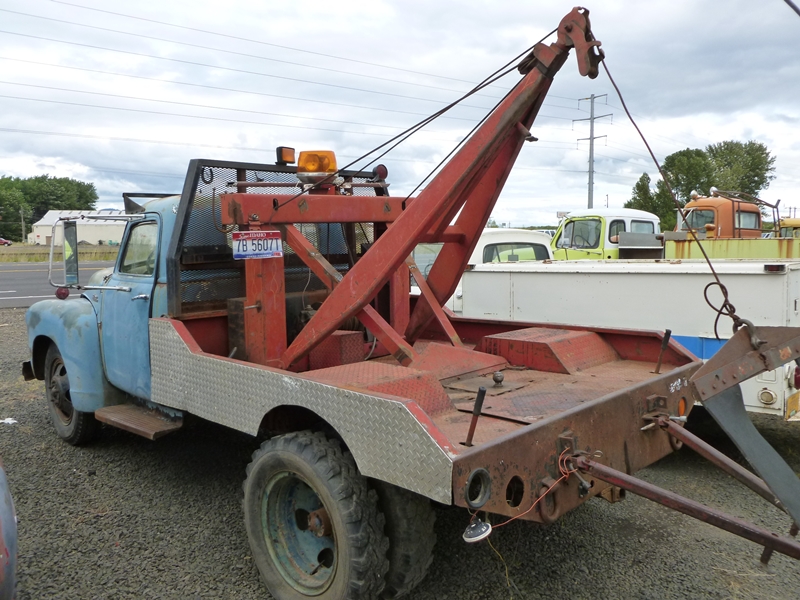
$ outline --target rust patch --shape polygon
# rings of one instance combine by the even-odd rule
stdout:
[[[232,223],[239,223],[244,222],[244,217],[241,205],[235,198],[235,196],[231,196],[232,199],[228,202],[228,215]]]

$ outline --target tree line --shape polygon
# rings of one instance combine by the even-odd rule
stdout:
[[[759,142],[724,141],[718,144],[712,144],[703,149],[685,149],[667,156],[663,162],[662,167],[681,206],[690,200],[692,191],[708,196],[712,186],[720,190],[744,192],[757,197],[760,192],[767,189],[774,176],[776,158],[772,156],[765,145]],[[659,178],[653,190],[651,176],[644,172],[632,189],[632,198],[623,206],[655,213],[661,220],[662,231],[674,229],[677,220],[674,202],[664,181]]]
[[[59,178],[46,175],[41,175],[36,177],[24,178],[0,176],[0,237],[21,242],[22,232],[21,219],[25,221],[25,236],[31,229],[31,224],[40,220],[48,210],[94,210],[98,197],[94,184],[84,182],[69,178]]]

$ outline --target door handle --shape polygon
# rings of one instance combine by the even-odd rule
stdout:
[[[150,296],[147,294],[140,294],[131,298],[131,301],[140,300],[149,300]]]

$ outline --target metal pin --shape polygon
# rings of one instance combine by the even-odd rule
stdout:
[[[469,428],[466,440],[464,443],[465,446],[472,446],[472,442],[478,419],[482,411],[482,407],[486,392],[486,388],[482,386],[478,388],[478,392],[474,406],[472,419]]]
[[[655,374],[659,374],[661,366],[664,353],[668,345],[671,334],[671,329],[666,329],[663,337],[656,367],[654,371]]]

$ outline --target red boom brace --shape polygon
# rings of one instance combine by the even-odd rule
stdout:
[[[286,339],[282,259],[248,259],[246,273],[246,305],[260,307],[258,311],[246,311],[247,355],[250,361],[286,369],[298,362],[354,315],[401,364],[419,366],[420,355],[411,346],[434,317],[454,345],[461,345],[441,306],[452,295],[544,99],[554,75],[564,63],[572,46],[577,50],[580,73],[595,78],[601,56],[590,33],[587,11],[575,8],[559,25],[557,41],[549,46],[539,43],[519,68],[526,75],[418,197],[403,201],[385,197],[347,197],[343,203],[329,184],[322,194],[303,194],[289,202],[290,196],[238,193],[221,195],[223,223],[251,228],[280,229],[287,243],[330,290],[330,295],[287,348]],[[360,260],[342,278],[292,224],[305,222],[360,222],[387,223],[387,228]],[[444,242],[425,283],[418,271],[413,272],[423,294],[409,315],[407,260],[417,243]],[[380,290],[390,281],[390,324],[370,304]]]

